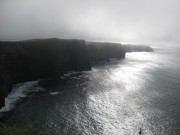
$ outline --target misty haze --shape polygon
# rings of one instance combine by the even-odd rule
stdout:
[[[180,130],[180,37],[180,0],[87,0],[0,0],[0,135],[84,135],[180,135]]]

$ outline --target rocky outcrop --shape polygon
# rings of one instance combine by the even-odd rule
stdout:
[[[32,40],[12,42],[0,42],[0,107],[4,106],[4,100],[8,93],[10,92],[12,84],[27,81],[49,78],[54,78],[59,77],[63,74],[70,71],[76,71],[91,70],[91,62],[98,62],[103,60],[107,60],[110,58],[125,58],[125,52],[122,48],[120,44],[107,43],[87,42],[83,40],[76,40],[54,39],[40,39],[38,40]]]
[[[97,62],[107,60],[107,61],[112,58],[118,58],[120,59],[125,58],[125,52],[122,47],[121,44],[117,43],[100,42],[99,42],[86,42],[88,51],[89,53],[89,55],[91,62]]]
[[[126,51],[124,52],[153,52],[153,48],[149,47],[151,46],[143,45],[136,45],[124,44],[123,46],[122,44],[122,48]]]

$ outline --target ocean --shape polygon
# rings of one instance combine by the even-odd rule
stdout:
[[[3,120],[3,122],[19,125],[30,123],[34,127],[45,131],[49,131],[53,133],[61,133],[64,135],[137,135],[141,128],[143,135],[180,135],[180,49],[171,47],[157,47],[154,52],[135,52],[126,54],[126,58],[122,60],[112,59],[108,62],[99,63],[94,65],[91,71],[81,72],[73,72],[62,76],[58,79],[50,78],[52,79],[34,81],[15,85],[12,91],[6,99],[6,106],[0,110],[0,112],[8,115]]]

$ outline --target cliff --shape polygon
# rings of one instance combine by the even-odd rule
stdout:
[[[107,61],[111,58],[117,58],[122,59],[120,58],[125,58],[125,52],[122,47],[121,44],[116,43],[100,42],[86,42],[89,55],[91,62],[97,62],[107,60]]]
[[[122,44],[122,48],[126,51],[124,52],[153,52],[153,48],[149,47],[151,46],[143,45],[136,45],[124,44],[123,46]]]
[[[110,58],[125,58],[125,52],[122,48],[120,44],[107,43],[87,42],[83,40],[76,40],[54,39],[39,39],[37,40],[31,40],[12,42],[6,42],[4,41],[0,42],[0,107],[4,106],[4,100],[5,98],[11,90],[11,86],[16,83],[40,79],[61,77],[59,76],[63,74],[70,71],[76,71],[91,70],[91,62],[98,62],[103,60],[107,60]]]
[[[91,70],[91,64],[89,60],[89,57],[87,53],[87,49],[85,43],[85,41],[81,40],[71,40],[49,39],[45,39],[43,40],[34,40],[14,42],[0,42],[0,107],[4,105],[4,99],[7,95],[11,89],[11,84],[27,81],[40,79],[45,78],[51,78],[58,77],[64,73],[70,71],[74,71]]]

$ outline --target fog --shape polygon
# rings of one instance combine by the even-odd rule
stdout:
[[[158,43],[171,42],[175,43],[179,42],[180,30],[180,15],[179,17],[180,9],[180,0],[108,0],[0,0],[0,40],[20,40],[36,38],[49,38],[53,37],[60,38],[73,38],[90,40],[97,41],[109,41],[113,42],[136,43]]]

